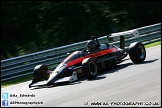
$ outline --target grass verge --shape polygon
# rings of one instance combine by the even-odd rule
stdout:
[[[31,80],[33,77],[33,75],[28,75],[21,77],[10,80],[3,82],[1,82],[1,88],[2,88],[12,85],[20,83]],[[145,48],[147,48],[159,45],[161,44],[161,41],[157,41],[155,42],[153,42],[145,45],[144,44]]]
[[[6,80],[8,81],[1,82],[1,88],[2,88],[12,85],[20,83],[31,80],[33,77],[33,75],[26,75],[26,76],[15,78],[11,80]]]
[[[158,41],[144,45],[145,47],[146,48],[147,48],[159,45],[161,44],[161,41]]]

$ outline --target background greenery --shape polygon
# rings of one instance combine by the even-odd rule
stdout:
[[[161,22],[161,1],[1,1],[1,60],[22,55],[35,52],[52,48],[73,43],[89,39],[91,35],[99,37],[110,34],[110,33],[123,31],[153,24]]]

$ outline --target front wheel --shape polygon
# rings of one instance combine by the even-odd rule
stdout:
[[[34,77],[36,81],[37,82],[45,80],[48,80],[49,77],[48,68],[46,65],[42,64],[41,65],[37,65],[34,69]]]
[[[131,60],[136,64],[141,63],[145,60],[146,56],[146,51],[144,45],[140,42],[133,42],[135,43],[131,43],[129,47],[129,55]]]
[[[87,79],[89,80],[97,77],[98,73],[98,68],[97,64],[93,58],[87,58],[83,60],[82,63],[82,71]]]

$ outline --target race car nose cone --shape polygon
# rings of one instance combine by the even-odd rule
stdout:
[[[53,83],[58,79],[60,74],[62,73],[66,66],[66,64],[60,63],[53,72],[50,76],[47,82],[47,85]]]

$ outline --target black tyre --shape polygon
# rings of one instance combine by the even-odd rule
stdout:
[[[131,60],[136,64],[141,63],[145,60],[146,56],[146,51],[144,45],[140,42],[133,42],[135,43],[131,43],[129,47],[129,55]]]
[[[49,74],[47,73],[48,71],[48,67],[46,65],[42,64],[41,65],[37,65],[34,69],[34,78],[35,82],[44,81],[42,80],[47,80],[49,78]]]
[[[83,60],[82,63],[82,71],[86,78],[89,80],[97,77],[98,73],[98,68],[97,64],[93,58],[87,58]]]

